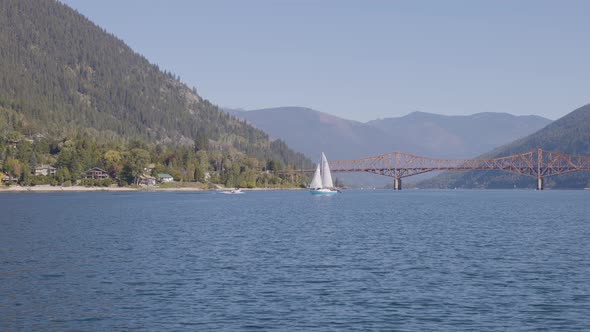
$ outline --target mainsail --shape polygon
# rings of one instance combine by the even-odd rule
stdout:
[[[327,159],[324,153],[322,151],[321,170],[321,181],[324,188],[332,188],[334,187],[331,175],[330,170]]]
[[[320,175],[320,164],[318,164],[315,172],[309,187],[313,189],[318,189],[323,187],[322,184],[322,179]]]

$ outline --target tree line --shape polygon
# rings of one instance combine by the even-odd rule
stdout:
[[[295,187],[304,186],[308,179],[304,176],[292,175],[286,176],[279,173],[295,166],[286,164],[280,159],[269,159],[263,162],[256,158],[232,149],[225,150],[212,148],[206,141],[196,141],[191,145],[171,145],[149,144],[139,140],[133,140],[127,143],[121,140],[106,142],[85,133],[81,133],[73,137],[58,140],[44,137],[27,138],[16,131],[0,137],[0,160],[2,171],[14,178],[22,185],[50,184],[55,185],[68,185],[78,183],[85,185],[106,185],[117,184],[124,186],[137,184],[141,176],[167,173],[173,176],[176,181],[185,182],[199,182],[204,184],[231,187]],[[98,167],[108,172],[110,180],[92,181],[84,179],[86,171],[94,167]],[[55,174],[50,176],[34,176],[34,169],[41,165],[50,165],[56,168]]]

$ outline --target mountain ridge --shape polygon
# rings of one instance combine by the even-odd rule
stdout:
[[[121,40],[65,4],[55,0],[5,0],[0,2],[0,120],[0,146],[4,147],[8,137],[40,135],[45,137],[46,145],[33,153],[30,147],[24,146],[17,157],[9,150],[0,151],[0,160],[18,161],[19,170],[38,161],[68,168],[74,180],[81,170],[97,166],[107,168],[103,150],[111,149],[119,154],[121,163],[128,162],[130,168],[132,151],[143,160],[150,159],[161,164],[160,169],[179,174],[179,178],[191,180],[207,172],[228,173],[230,165],[235,164],[234,179],[245,169],[253,172],[265,170],[267,163],[273,168],[310,163],[303,155],[292,150],[280,140],[271,141],[266,133],[220,111],[218,107],[198,94],[195,88],[190,88],[177,76],[163,70],[132,49]],[[64,145],[77,147],[70,151],[81,162],[60,161],[60,154]],[[201,155],[200,170],[195,172],[198,151]],[[122,164],[110,174],[114,177],[121,172]],[[92,156],[84,156],[91,147],[97,149]],[[254,157],[258,162],[247,161]]]
[[[451,140],[459,140],[459,144],[464,144],[466,136],[475,134],[480,135],[487,132],[494,133],[499,130],[493,128],[485,129],[491,125],[489,120],[510,122],[512,131],[504,141],[506,143],[517,137],[525,135],[550,123],[550,120],[536,115],[514,115],[507,113],[481,112],[470,115],[446,115],[416,111],[400,117],[390,117],[362,122],[343,118],[327,113],[304,107],[296,107],[290,106],[252,110],[225,110],[231,114],[248,122],[277,138],[283,138],[305,153],[310,153],[309,142],[304,145],[297,143],[292,130],[296,130],[302,133],[313,134],[313,130],[322,131],[327,135],[336,130],[345,130],[338,133],[340,141],[347,138],[355,142],[363,141],[360,137],[363,133],[370,132],[371,140],[364,139],[365,143],[377,145],[380,149],[368,148],[361,149],[365,151],[371,151],[377,154],[400,150],[406,152],[428,156],[437,156],[437,146],[429,149],[426,145],[430,143],[419,137],[404,140],[402,136],[412,137],[411,131],[420,128],[424,130],[439,130]],[[444,122],[464,122],[465,127],[477,121],[479,126],[472,130],[457,131],[462,137],[457,137],[453,131],[454,127]],[[472,149],[468,149],[457,155],[446,154],[445,157],[466,157],[473,156]],[[383,144],[386,140],[394,139],[404,144]],[[498,146],[498,139],[494,137],[488,145]],[[337,158],[345,158],[345,153],[337,152]],[[429,132],[417,132],[423,137],[427,136]],[[438,141],[436,134],[430,141]],[[315,142],[323,142],[320,138]],[[484,151],[480,148],[478,152]]]
[[[0,39],[8,51],[0,53],[0,106],[17,111],[31,130],[57,136],[67,133],[71,135],[83,128],[93,128],[105,136],[113,135],[136,138],[156,143],[191,144],[199,133],[215,141],[223,141],[237,148],[246,141],[263,143],[267,134],[251,128],[219,111],[218,107],[200,96],[194,88],[190,88],[171,73],[164,71],[133,50],[120,39],[95,24],[77,11],[58,1],[5,0],[0,5]],[[6,124],[1,130],[8,131]]]

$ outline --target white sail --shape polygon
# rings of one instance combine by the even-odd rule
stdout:
[[[311,189],[315,189],[322,188],[322,180],[320,174],[320,164],[318,164],[315,172],[311,182],[309,186]]]
[[[321,170],[321,180],[324,188],[332,188],[334,187],[331,175],[330,170],[327,159],[324,153],[322,153]]]

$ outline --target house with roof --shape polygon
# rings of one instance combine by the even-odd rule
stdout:
[[[34,175],[44,175],[42,176],[55,175],[56,173],[56,168],[49,165],[41,165],[37,167],[35,167],[34,171]]]
[[[139,177],[139,181],[138,184],[142,186],[154,186],[156,183],[156,178],[148,175],[142,175]]]
[[[175,181],[174,180],[174,179],[170,174],[164,173],[160,173],[156,175],[159,182],[163,183],[167,183]]]
[[[102,180],[111,178],[108,172],[102,169],[97,167],[93,167],[85,172],[85,178],[88,179]]]
[[[17,148],[17,147],[21,142],[21,140],[19,139],[9,139],[7,140],[8,146],[10,146],[12,148]]]
[[[2,183],[7,184],[12,184],[17,182],[18,181],[18,177],[14,177],[6,173],[0,173],[0,179]]]

